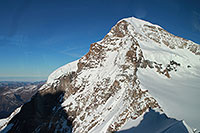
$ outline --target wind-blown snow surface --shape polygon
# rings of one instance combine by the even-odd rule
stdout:
[[[117,131],[129,128],[135,127],[134,131],[141,128],[140,123],[146,123],[146,119],[143,118],[150,108],[155,111],[167,115],[164,120],[164,125],[160,124],[160,130],[165,131],[178,120],[178,126],[183,127],[182,131],[192,132],[190,128],[200,128],[199,114],[200,110],[198,94],[200,94],[200,71],[200,46],[191,41],[172,35],[157,25],[152,24],[148,22],[134,18],[127,18],[120,20],[102,40],[96,43],[91,44],[89,52],[80,59],[64,66],[53,72],[49,77],[47,83],[40,88],[41,93],[47,93],[51,91],[55,92],[59,89],[64,90],[65,94],[61,101],[61,105],[69,116],[69,119],[73,120],[73,132],[100,132]],[[158,124],[161,118],[156,116]],[[172,120],[168,120],[168,117],[176,118]],[[173,131],[177,131],[175,128]]]

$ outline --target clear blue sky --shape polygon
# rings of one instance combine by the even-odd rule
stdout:
[[[46,78],[55,69],[63,65],[79,58],[87,52],[91,43],[101,40],[109,31],[116,22],[123,18],[134,16],[151,22],[159,25],[163,27],[168,31],[174,34],[191,40],[199,44],[200,44],[200,0],[97,0],[20,0],[0,0],[0,74],[1,80],[11,77],[32,77]]]

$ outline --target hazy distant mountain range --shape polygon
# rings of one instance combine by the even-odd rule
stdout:
[[[23,82],[5,81],[0,81],[0,119],[8,117],[16,108],[22,105],[28,101],[37,91],[45,82],[46,81],[34,82]]]

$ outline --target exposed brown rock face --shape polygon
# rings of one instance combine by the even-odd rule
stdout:
[[[193,53],[197,55],[200,55],[200,46],[197,45],[190,41],[180,37],[174,35],[161,28],[158,28],[154,26],[144,25],[144,26],[143,30],[147,37],[148,37],[154,41],[160,44],[161,42],[161,41],[167,46],[172,49],[176,49],[178,48],[183,49],[187,49],[191,51]]]
[[[111,29],[111,33],[113,33],[113,36],[120,37],[125,37],[123,36],[127,35],[128,28],[127,30],[128,23],[124,20],[123,20],[118,23],[116,23],[118,24]]]

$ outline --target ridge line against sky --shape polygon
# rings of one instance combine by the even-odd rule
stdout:
[[[83,55],[88,52],[91,43],[101,40],[117,22],[121,19],[133,16],[150,22],[159,25],[174,35],[188,39],[200,44],[200,0],[162,0],[164,1],[156,0],[100,0],[88,0],[84,1],[80,0],[62,0],[58,1],[54,0],[20,0],[16,1],[8,0],[2,0],[0,3],[0,15],[1,19],[0,24],[0,58],[1,62],[0,69],[0,77],[44,77],[44,80],[53,71],[63,65],[80,58]]]

